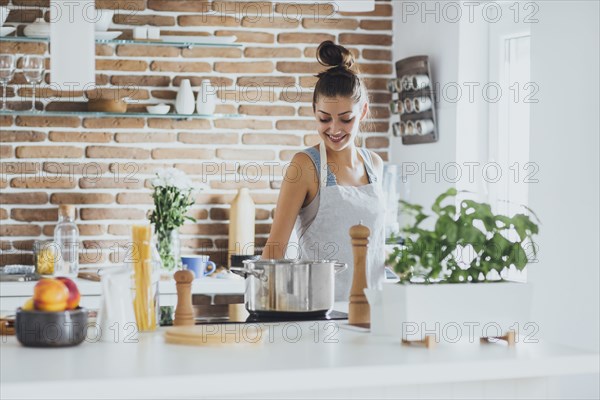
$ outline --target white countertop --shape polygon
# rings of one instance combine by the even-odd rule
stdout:
[[[431,349],[401,345],[398,338],[372,336],[362,329],[348,326],[346,321],[280,323],[272,328],[272,334],[262,345],[223,345],[219,347],[205,347],[168,344],[164,342],[164,327],[153,333],[140,334],[139,343],[83,343],[77,347],[54,349],[24,348],[12,336],[0,343],[0,398],[57,398],[64,399],[103,398],[163,398],[237,396],[264,393],[296,392],[309,389],[329,389],[358,390],[372,387],[476,381],[481,380],[521,379],[563,375],[598,374],[599,356],[595,354],[551,344],[518,344],[511,348],[501,344],[457,343],[442,343]],[[245,325],[226,325],[230,332],[240,334]],[[222,330],[225,324],[211,327]]]

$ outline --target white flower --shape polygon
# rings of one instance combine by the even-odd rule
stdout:
[[[156,169],[156,178],[152,179],[151,183],[153,187],[175,187],[182,191],[187,191],[193,189],[193,184],[190,178],[182,171],[176,168],[168,168],[164,169]]]

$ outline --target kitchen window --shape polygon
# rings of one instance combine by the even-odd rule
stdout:
[[[495,212],[511,216],[517,213],[528,213],[524,207],[528,205],[528,186],[535,183],[538,169],[535,163],[530,162],[529,155],[530,129],[530,104],[536,102],[537,86],[530,78],[530,32],[515,32],[514,26],[490,26],[490,80],[496,83],[502,94],[496,102],[489,101],[490,120],[489,155],[489,163],[495,163],[496,169],[502,173],[498,176],[486,176],[489,200]],[[526,281],[526,271],[520,272],[513,268],[504,278],[521,281]],[[517,234],[514,230],[508,234],[514,240]]]

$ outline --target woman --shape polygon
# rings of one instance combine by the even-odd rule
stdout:
[[[318,74],[313,97],[313,108],[321,141],[319,145],[305,149],[294,156],[282,184],[270,235],[262,254],[262,259],[284,259],[287,247],[297,247],[299,258],[316,260],[321,259],[338,260],[348,264],[348,269],[335,277],[335,301],[348,300],[353,273],[353,257],[349,228],[361,222],[371,230],[368,250],[367,273],[369,287],[379,286],[384,276],[384,201],[381,186],[383,171],[383,161],[377,154],[355,146],[355,139],[359,132],[360,122],[366,118],[369,110],[366,87],[356,72],[351,69],[354,63],[353,55],[345,48],[326,40],[317,49],[317,59],[319,63],[330,68]],[[293,228],[298,238],[298,243],[288,243]]]

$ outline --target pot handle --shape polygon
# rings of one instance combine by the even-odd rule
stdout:
[[[235,273],[239,273],[239,275],[243,275],[245,279],[248,275],[251,275],[258,279],[262,281],[266,281],[266,275],[264,274],[264,270],[250,269],[249,269],[245,267],[235,267],[231,266],[230,270]]]
[[[236,267],[232,266],[228,269],[232,272],[245,278],[249,272],[248,269],[247,269],[243,267]]]
[[[334,265],[335,273],[338,273],[343,271],[347,269],[347,265],[346,263],[342,263],[336,262]]]

